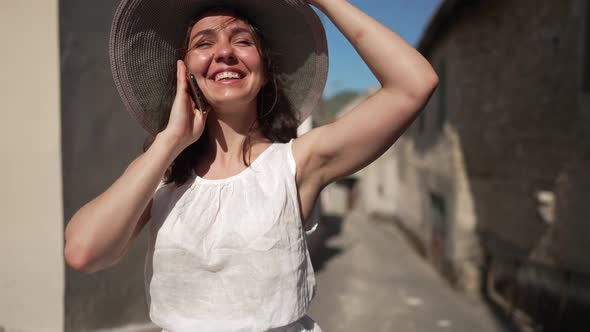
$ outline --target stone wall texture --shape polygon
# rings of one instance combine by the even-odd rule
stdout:
[[[470,289],[481,287],[480,281],[490,277],[500,284],[507,278],[507,284],[544,288],[568,304],[575,292],[579,301],[590,288],[590,261],[585,240],[590,232],[590,209],[586,203],[590,188],[590,90],[584,87],[590,64],[590,4],[580,0],[546,1],[525,0],[515,1],[461,1],[439,27],[431,43],[422,50],[439,74],[439,86],[421,116],[394,146],[401,185],[397,213],[402,225],[417,236],[424,251],[437,267],[457,285]]]

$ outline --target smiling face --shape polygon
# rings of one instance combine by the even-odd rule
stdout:
[[[230,12],[223,10],[214,10],[205,14],[195,23],[190,32],[185,62],[189,71],[195,74],[198,84],[210,105],[215,109],[230,109],[236,106],[253,105],[255,112],[256,98],[261,88],[265,83],[265,63],[258,46],[258,42],[250,25]]]

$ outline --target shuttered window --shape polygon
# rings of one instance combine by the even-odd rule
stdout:
[[[585,5],[585,20],[584,24],[585,24],[584,35],[584,39],[583,69],[583,78],[582,76],[583,91],[590,93],[590,3],[588,0]]]
[[[442,59],[438,64],[436,70],[439,78],[438,91],[438,105],[437,128],[438,130],[442,130],[446,121],[447,113],[447,72],[446,74],[447,68],[446,60]]]

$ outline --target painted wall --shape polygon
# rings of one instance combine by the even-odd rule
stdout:
[[[0,122],[0,147],[2,161],[0,165],[3,188],[0,192],[0,211],[2,211],[0,239],[0,330],[13,331],[63,331],[63,295],[64,283],[62,186],[60,132],[59,60],[58,55],[58,5],[56,0],[0,1],[0,39],[3,43],[0,59],[0,96],[3,118]]]

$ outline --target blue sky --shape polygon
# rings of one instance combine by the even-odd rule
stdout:
[[[378,82],[351,45],[325,15],[320,14],[326,30],[328,41],[330,60],[329,74],[324,96],[329,97],[340,91],[347,90],[364,90],[370,87],[379,87]],[[400,35],[411,44],[415,46],[430,19],[440,4],[441,0],[348,0],[353,4]]]

